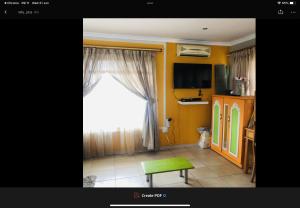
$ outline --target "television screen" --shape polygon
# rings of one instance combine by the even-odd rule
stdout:
[[[184,89],[193,88],[211,88],[212,70],[212,65],[210,64],[194,64],[178,63],[174,63],[174,88],[186,88]]]

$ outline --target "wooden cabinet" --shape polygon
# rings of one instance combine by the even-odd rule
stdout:
[[[215,151],[238,166],[242,168],[243,164],[244,139],[244,128],[247,127],[250,118],[253,110],[254,96],[230,96],[214,95],[212,98],[212,126],[211,145],[211,149]]]

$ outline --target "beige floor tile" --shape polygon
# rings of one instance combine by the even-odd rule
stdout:
[[[113,157],[108,157],[110,158],[102,158],[94,159],[91,164],[93,170],[95,171],[105,169],[113,169],[114,167],[114,161]]]
[[[168,155],[172,155],[172,151],[170,150],[162,150],[160,151],[159,152],[159,153]]]
[[[131,161],[135,160],[135,156],[137,155],[117,155],[112,158],[116,161]]]
[[[255,184],[250,182],[250,174],[247,175],[243,174],[242,170],[215,152],[209,149],[202,149],[196,146],[191,147],[164,150],[156,153],[138,153],[134,155],[122,155],[105,157],[83,161],[83,176],[92,175],[97,175],[96,187],[148,187],[149,185],[146,180],[141,164],[142,161],[162,159],[178,156],[185,157],[191,161],[195,168],[196,169],[189,170],[189,184],[184,184],[184,178],[179,177],[179,171],[157,174],[153,174],[153,179],[154,187],[255,187]]]
[[[92,174],[93,172],[92,166],[92,162],[90,161],[84,161],[83,164],[83,177],[85,177]]]
[[[203,161],[209,160],[211,158],[209,156],[205,155],[200,155],[202,156],[198,155],[193,154],[194,158],[192,159],[197,160],[204,164]]]
[[[140,162],[137,167],[138,171],[144,175],[144,171],[142,166]]]
[[[217,157],[213,156],[212,157],[208,156],[207,158],[201,160],[202,163],[206,166],[215,166],[229,164],[225,161],[224,161]]]
[[[127,168],[123,168],[115,169],[115,173],[116,179],[131,177],[140,176],[144,175],[143,171],[142,170],[142,169],[135,167],[131,167]]]
[[[255,183],[251,183],[250,181],[251,177],[250,175],[242,174],[236,174],[234,175],[226,176],[222,177],[230,187],[255,187]]]
[[[138,162],[147,161],[149,160],[153,160],[153,158],[151,154],[139,154],[135,156],[135,160]]]
[[[214,156],[223,158],[220,154],[210,149],[208,149],[208,153],[210,156]]]
[[[168,150],[164,150],[164,151],[153,153],[150,155],[153,159],[165,159],[169,158],[174,157],[174,154],[170,151]]]
[[[144,176],[140,176],[136,177],[132,177],[126,178],[116,179],[116,187],[148,187],[148,185],[146,181],[146,177]]]
[[[153,183],[154,187],[158,187],[164,185],[178,183],[184,183],[184,178],[179,176],[179,171],[174,171],[172,172],[163,173],[155,174],[153,176]]]
[[[173,148],[175,149],[171,149],[170,152],[173,154],[175,154],[188,151],[188,149],[186,148]]]
[[[244,173],[243,169],[230,162],[229,161],[228,165],[224,165],[226,166],[231,169],[231,170],[233,173],[234,174],[240,174]]]
[[[195,159],[195,157],[191,152],[185,151],[181,151],[183,152],[174,153],[174,156],[179,157],[183,157],[190,160]]]
[[[200,149],[199,147],[198,151],[195,150],[198,150],[194,148],[194,149],[191,150],[192,152],[198,154],[203,154],[201,155],[206,154],[211,154],[212,150],[208,149]]]
[[[237,167],[236,165],[227,159],[221,156],[216,157],[220,160],[221,160],[221,162],[225,165],[230,164],[228,165],[233,165]]]
[[[208,167],[203,167],[201,168],[196,168],[189,171],[191,176],[196,178],[197,179],[205,178],[214,177],[218,177],[218,175]]]
[[[83,169],[83,175],[84,177],[90,175],[97,175],[98,173],[110,171],[111,172],[114,170],[113,157],[104,157],[100,158],[88,160],[89,165],[85,165],[88,163],[84,162]]]
[[[199,179],[199,183],[204,187],[230,187],[230,185],[226,183],[226,179],[225,181],[224,179],[219,177],[214,177],[216,178],[203,178]]]
[[[124,168],[133,168],[138,166],[139,164],[139,162],[127,162],[123,161],[125,162],[117,162],[119,163],[115,164],[115,168],[117,169]]]
[[[177,183],[169,184],[165,184],[158,187],[162,187],[163,189],[163,187],[167,188],[168,187],[185,188],[200,187],[202,187],[201,183],[197,180],[192,178],[189,178],[188,183],[188,185],[187,183],[186,185],[184,181]]]
[[[196,169],[197,168],[205,167],[205,166],[200,160],[196,159],[192,159],[190,160],[189,160],[193,165]]]
[[[92,171],[88,169],[84,169],[83,172],[83,177],[92,176],[90,175],[95,175],[93,171],[92,173]]]
[[[94,164],[109,164],[113,162],[114,161],[114,157],[112,156],[109,156],[105,157],[101,157],[93,159],[90,161]]]
[[[95,186],[95,188],[100,187],[98,188],[102,187],[100,188],[107,187],[116,187],[116,185],[115,180],[108,180],[104,181],[96,181]]]
[[[132,166],[136,166],[138,163],[138,162],[135,158],[134,156],[128,157],[127,156],[123,158],[118,156],[119,157],[115,157],[114,160],[114,164],[116,168],[122,168],[120,167],[124,168]]]
[[[84,160],[83,162],[83,166],[84,170],[86,168],[88,168],[86,169],[91,168],[92,164],[92,161],[90,160]]]
[[[88,170],[90,173],[96,173],[104,171],[112,171],[114,170],[114,166],[99,165],[97,166],[91,166],[93,167]]]
[[[83,169],[83,176],[85,177],[91,175],[96,175],[96,173],[100,171],[100,170],[93,168],[87,168]]]
[[[205,150],[201,148],[197,145],[196,146],[188,147],[184,148],[187,150],[192,152],[197,151],[197,152],[200,151]]]
[[[232,165],[220,165],[216,166],[209,166],[208,168],[216,173],[219,177],[222,176],[237,174],[241,174],[243,172],[242,169],[238,168],[239,167],[235,167]]]
[[[211,150],[208,150],[206,149],[201,151],[196,152],[192,152],[193,156],[198,159],[203,160],[209,158],[215,157],[217,156],[212,153],[211,154]]]
[[[105,169],[101,170],[97,172],[93,173],[93,174],[97,176],[96,181],[112,180],[116,179],[115,178],[115,170],[113,169]]]
[[[187,149],[188,152],[192,153],[195,157],[199,155],[208,154],[204,152],[207,150],[205,149],[200,149],[202,148],[195,149],[197,148],[190,148],[192,149]]]

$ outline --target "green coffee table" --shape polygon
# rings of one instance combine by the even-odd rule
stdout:
[[[188,184],[188,169],[192,169],[194,168],[192,164],[185,158],[181,157],[176,157],[172,158],[169,158],[160,160],[156,160],[146,161],[141,162],[144,172],[147,177],[147,182],[149,182],[151,188],[152,186],[153,188],[153,174],[168,172],[175,171],[180,171],[180,177],[183,177],[182,171],[184,170],[185,172],[185,183]]]

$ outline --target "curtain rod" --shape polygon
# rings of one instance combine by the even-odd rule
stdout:
[[[233,51],[227,54],[227,56],[229,56],[234,53],[237,52],[248,49],[255,47],[257,46],[254,45],[252,46],[247,47],[234,51]]]
[[[129,50],[134,50],[149,51],[162,52],[163,50],[164,49],[158,48],[147,48],[131,47],[126,47],[112,46],[108,46],[92,45],[83,45],[83,47],[98,48],[113,49]]]

